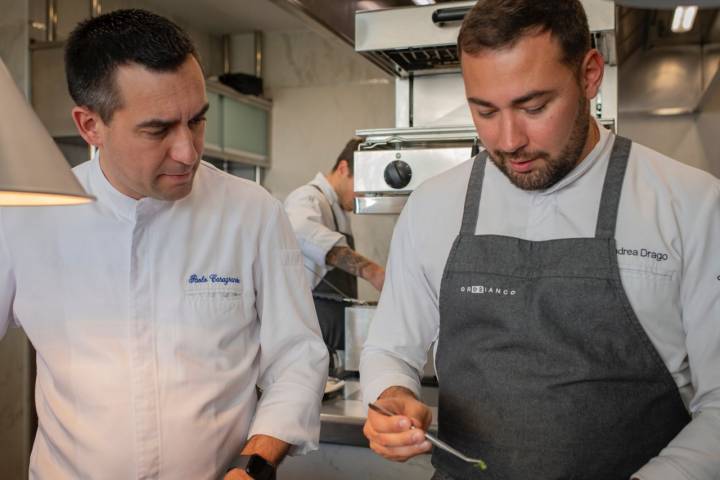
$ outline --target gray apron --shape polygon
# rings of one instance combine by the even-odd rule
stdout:
[[[337,350],[344,350],[344,307],[352,305],[342,300],[343,296],[338,294],[334,287],[349,298],[357,299],[357,277],[338,268],[332,268],[313,290],[313,297],[318,318],[324,341],[332,353]],[[339,231],[337,219],[331,205],[320,188],[311,184],[315,188],[321,193],[328,204],[333,217],[334,230],[344,236],[350,249],[355,250],[354,236]]]
[[[487,153],[476,156],[468,187],[461,230],[451,249],[442,279],[440,295],[440,332],[436,364],[440,380],[439,437],[470,456],[484,459],[489,467],[483,472],[435,448],[432,458],[436,479],[471,479],[494,480],[559,479],[625,480],[664,448],[690,420],[670,373],[638,321],[623,288],[619,272],[614,235],[620,196],[631,145],[630,140],[616,137],[602,193],[595,237],[561,239],[535,242],[499,235],[475,235]]]

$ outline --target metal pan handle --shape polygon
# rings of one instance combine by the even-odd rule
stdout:
[[[462,21],[465,17],[472,7],[466,6],[468,7],[463,7],[441,8],[434,11],[432,15],[432,20],[436,25],[441,26],[446,23]]]

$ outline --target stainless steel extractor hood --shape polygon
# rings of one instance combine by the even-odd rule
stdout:
[[[300,18],[308,24],[317,26],[332,33],[343,41],[352,46],[355,40],[355,13],[359,11],[393,8],[412,5],[414,4],[413,0],[269,0],[273,3]]]
[[[466,13],[475,5],[476,1],[459,1],[427,5],[357,12],[355,16],[355,49],[368,57],[391,74],[402,76],[432,74],[460,69],[456,42],[461,23]],[[615,65],[617,57],[614,38],[615,14],[612,2],[593,0],[583,0],[583,4],[586,10],[595,45],[603,54],[608,64]]]
[[[673,10],[648,10],[620,7],[618,14],[618,48],[620,60],[620,83],[622,87],[620,99],[620,113],[624,116],[671,115],[683,115],[692,114],[702,110],[708,99],[720,84],[720,17],[718,9],[700,9],[691,29],[685,32],[677,33],[672,31]]]

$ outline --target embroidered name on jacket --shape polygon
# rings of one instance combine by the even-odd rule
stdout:
[[[239,284],[241,280],[237,277],[224,276],[218,275],[213,273],[209,275],[201,275],[193,274],[189,276],[188,283],[191,284],[202,284],[206,283],[221,284],[227,285],[232,283],[235,284]]]
[[[657,252],[644,248],[638,249],[634,249],[621,247],[617,249],[617,255],[634,256],[646,258],[649,258],[659,262],[667,261],[669,257],[667,253]]]
[[[482,285],[475,285],[471,286],[464,286],[460,287],[460,292],[463,293],[486,295],[509,296],[513,296],[517,294],[517,291],[513,289],[495,287],[491,287]]]

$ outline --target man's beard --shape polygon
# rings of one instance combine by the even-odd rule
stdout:
[[[524,190],[543,190],[551,187],[564,178],[578,163],[588,137],[589,124],[588,103],[586,99],[581,98],[578,113],[575,120],[573,130],[566,146],[557,157],[552,157],[545,151],[529,151],[521,150],[510,153],[495,150],[489,156],[495,164],[515,186]],[[509,164],[511,160],[533,160],[541,159],[530,173],[516,173]]]

